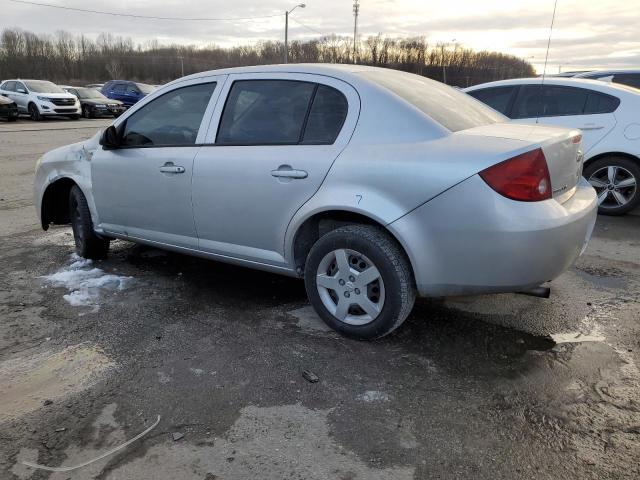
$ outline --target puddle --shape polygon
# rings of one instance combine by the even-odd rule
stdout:
[[[243,408],[237,421],[222,438],[213,438],[195,445],[188,442],[174,442],[168,439],[163,443],[150,447],[144,456],[134,458],[127,463],[123,463],[104,475],[105,480],[131,478],[140,480],[162,478],[185,478],[185,472],[189,472],[188,478],[238,480],[250,478],[303,478],[309,480],[323,480],[329,478],[381,480],[408,480],[414,477],[414,467],[398,466],[386,468],[377,468],[362,460],[353,452],[338,444],[330,434],[327,410],[313,410],[297,404],[262,408],[253,406]]]
[[[57,287],[64,287],[70,292],[62,296],[71,306],[92,307],[92,311],[98,311],[100,298],[104,290],[121,291],[128,287],[133,281],[132,277],[121,276],[105,273],[102,269],[94,267],[92,260],[81,258],[74,253],[71,257],[72,263],[53,274],[42,277],[45,282]]]
[[[40,408],[45,400],[54,400],[82,391],[97,382],[105,371],[115,365],[98,347],[84,344],[64,348],[58,352],[46,352],[34,355],[14,358],[0,362],[0,423],[17,417]]]
[[[606,338],[603,336],[595,334],[584,334],[580,332],[572,332],[570,333],[566,333],[552,334],[551,338],[556,344],[571,343],[594,342],[603,342]]]
[[[367,391],[357,396],[357,400],[369,403],[378,402],[386,402],[390,401],[390,397],[387,393],[380,391],[376,391],[370,390],[372,391]]]

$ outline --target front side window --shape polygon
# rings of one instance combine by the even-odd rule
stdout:
[[[515,86],[507,86],[503,87],[496,87],[476,90],[468,92],[473,97],[501,113],[505,115],[509,112],[508,111],[512,97],[516,88]]]
[[[126,93],[129,94],[136,94],[140,93],[140,92],[136,86],[132,85],[127,85],[126,88]]]
[[[521,87],[514,110],[513,118],[523,118],[546,117],[574,115],[583,115],[587,99],[589,94],[589,90],[579,88],[549,85],[527,85]]]
[[[141,108],[126,119],[122,136],[122,145],[131,147],[142,146],[194,145],[204,114],[216,85],[215,82],[188,86],[175,89],[155,99]]]
[[[224,107],[216,140],[216,144],[239,145],[258,145],[297,144],[300,138],[310,102],[316,86],[314,83],[298,81],[280,80],[240,80],[233,83]]]

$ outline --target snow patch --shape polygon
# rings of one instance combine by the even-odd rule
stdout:
[[[42,277],[44,281],[56,287],[64,287],[70,292],[62,297],[72,306],[84,306],[93,307],[93,311],[98,311],[100,297],[103,290],[125,290],[133,281],[132,277],[114,275],[105,273],[102,269],[94,267],[92,260],[82,258],[74,253],[71,257],[72,263],[53,274]]]
[[[361,401],[368,402],[386,402],[390,401],[390,397],[387,393],[379,391],[375,391],[371,390],[372,391],[366,391],[358,396],[357,399]]]

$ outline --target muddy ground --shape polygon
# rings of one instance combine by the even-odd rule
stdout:
[[[301,281],[115,241],[108,260],[91,264],[74,259],[70,228],[39,230],[32,203],[32,176],[37,156],[49,149],[91,136],[105,121],[0,123],[0,454],[0,479],[260,479],[605,478],[638,478],[640,453],[640,216],[599,218],[591,245],[573,268],[552,283],[551,300],[512,295],[419,300],[411,317],[397,333],[381,341],[368,343],[346,340],[325,329],[309,309]],[[152,426],[160,414],[160,423],[140,440],[106,459],[71,472],[48,472],[23,465],[23,461],[53,466],[77,465],[98,456]],[[307,369],[320,379],[312,384],[301,375]]]

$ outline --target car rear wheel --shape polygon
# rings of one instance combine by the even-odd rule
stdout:
[[[407,318],[413,306],[415,298],[415,286],[409,262],[399,245],[382,228],[366,225],[349,225],[332,231],[321,237],[312,247],[305,265],[305,285],[311,304],[326,324],[343,335],[358,339],[376,339],[391,333]]]
[[[31,103],[30,105],[29,103],[28,111],[31,119],[35,121],[39,121],[43,119],[39,111],[37,106],[35,104]]]
[[[109,247],[109,240],[98,237],[94,231],[89,208],[85,197],[79,187],[73,186],[70,192],[69,205],[70,217],[76,248],[76,253],[83,258],[94,259],[101,259],[106,258]]]
[[[605,215],[622,215],[633,209],[640,204],[640,163],[625,157],[610,156],[602,158],[588,164],[584,170],[584,176],[595,189],[598,196],[598,212]]]

